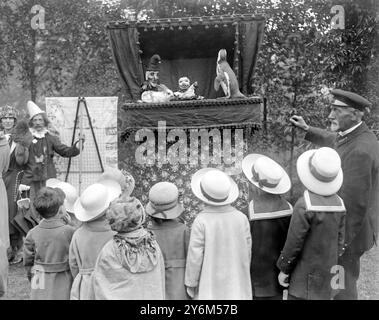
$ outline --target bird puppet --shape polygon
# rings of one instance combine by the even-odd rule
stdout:
[[[245,98],[245,96],[240,92],[238,82],[235,74],[227,61],[227,53],[225,49],[221,49],[218,53],[216,72],[216,77],[214,81],[214,88],[217,92],[220,86],[222,88],[226,98]]]

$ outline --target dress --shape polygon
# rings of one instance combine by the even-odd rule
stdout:
[[[10,150],[9,145],[7,139],[3,138],[4,139],[0,139],[0,240],[7,249],[10,245],[9,236],[8,207],[7,194],[3,178],[8,169],[9,163]]]
[[[8,171],[5,173],[3,178],[7,192],[8,203],[9,221],[9,229],[11,245],[14,246],[20,239],[21,235],[17,228],[13,224],[13,220],[17,213],[17,202],[16,204],[17,196],[17,190],[22,177],[24,167],[25,167],[23,163],[20,164],[20,160],[19,155],[16,160],[16,150],[19,154],[21,150],[25,148],[19,144],[11,141],[10,154],[10,159]]]

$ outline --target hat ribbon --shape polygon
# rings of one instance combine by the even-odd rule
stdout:
[[[317,172],[317,170],[313,164],[312,165],[312,160],[314,156],[314,153],[309,159],[308,165],[309,164],[310,173],[311,173],[313,177],[322,182],[332,182],[336,178],[338,174],[334,176],[330,177],[326,177]]]
[[[163,203],[159,204],[155,203],[154,202],[150,200],[150,202],[154,210],[157,210],[151,215],[155,215],[160,213],[164,215],[166,214],[162,211],[173,209],[176,206],[178,202],[176,198],[175,200],[168,203]]]
[[[251,170],[253,175],[252,179],[258,182],[259,187],[263,187],[274,188],[279,184],[279,182],[274,184],[273,183],[269,183],[267,179],[260,179],[259,175],[255,170],[253,165]]]
[[[200,188],[201,192],[205,198],[206,198],[210,201],[214,202],[219,203],[226,201],[228,199],[229,195],[228,195],[225,197],[221,199],[218,199],[214,198],[207,193],[204,189],[201,182],[200,183]]]

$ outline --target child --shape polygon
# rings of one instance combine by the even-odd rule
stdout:
[[[143,224],[145,220],[145,212],[143,207],[139,200],[133,197],[126,199],[122,196],[112,202],[106,214],[112,229],[118,233],[102,248],[98,258],[92,276],[92,283],[93,297],[97,300],[102,300],[106,299],[115,300],[161,300],[165,299],[165,267],[162,253],[152,233],[144,228]]]
[[[344,242],[345,216],[345,209],[343,200],[336,194],[339,190],[343,181],[343,175],[341,167],[341,160],[336,151],[326,147],[316,150],[308,150],[297,159],[297,170],[300,180],[306,188],[302,197],[296,202],[291,220],[285,245],[276,265],[281,271],[278,278],[280,284],[289,287],[288,299],[331,299],[336,292],[332,286],[332,268],[338,264],[338,255],[342,253],[342,249]]]
[[[249,212],[250,226],[252,238],[252,250],[251,273],[253,296],[253,300],[282,300],[283,294],[283,289],[278,283],[277,278],[280,270],[276,267],[276,262],[284,245],[292,211],[292,206],[281,195],[289,191],[291,187],[290,178],[280,165],[268,157],[258,154],[250,154],[243,159],[242,164],[242,168],[245,175],[251,183],[251,189],[253,195],[249,204]]]
[[[59,211],[61,204],[61,199],[56,190],[52,188],[45,187],[38,192],[33,204],[36,210],[43,218],[38,225],[29,231],[26,237],[24,245],[24,265],[26,268],[29,281],[31,281],[31,300],[69,300],[72,281],[72,276],[70,271],[68,257],[70,241],[74,232],[74,228],[65,224],[63,220],[59,217]]]
[[[239,194],[238,186],[230,177],[220,170],[209,168],[205,168],[196,172],[192,178],[191,187],[194,195],[207,206],[198,214],[193,223],[191,233],[185,272],[185,284],[190,297],[199,299],[222,300],[236,299],[247,300],[252,299],[252,294],[250,277],[251,241],[249,222],[245,215],[229,205],[236,200]]]
[[[177,218],[181,215],[184,210],[182,204],[178,202],[179,193],[177,187],[173,184],[169,182],[159,182],[150,189],[149,196],[149,202],[146,207],[146,211],[151,217],[149,228],[155,235],[164,257],[165,263],[165,276],[166,300],[185,300],[189,298],[184,285],[184,278],[186,259],[189,240],[189,231],[185,224],[179,222]]]
[[[70,267],[74,280],[71,291],[71,300],[88,300],[92,298],[90,295],[91,277],[98,255],[104,245],[112,238],[115,233],[111,229],[105,216],[106,211],[111,201],[118,197],[121,192],[121,187],[116,181],[108,181],[106,184],[96,183],[86,188],[79,199],[75,203],[74,210],[77,220],[83,223],[79,229],[75,231],[70,245],[69,260]]]
[[[2,297],[7,291],[7,286],[8,268],[7,250],[0,238],[0,297]]]

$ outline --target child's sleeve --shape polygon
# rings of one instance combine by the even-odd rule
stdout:
[[[204,227],[200,221],[200,219],[196,218],[192,226],[186,264],[185,279],[185,285],[188,287],[197,287],[199,283],[200,274],[203,261],[204,249],[205,242]]]
[[[79,272],[79,269],[76,257],[78,253],[77,250],[76,241],[76,237],[74,232],[74,236],[72,238],[69,249],[69,264],[70,268],[73,278],[75,278]]]
[[[33,233],[31,232],[35,229],[33,229],[28,232],[24,242],[23,253],[23,258],[24,264],[27,274],[28,279],[30,280],[31,278],[31,270],[34,264],[35,256],[35,243],[33,237]]]
[[[308,233],[310,228],[311,212],[306,212],[304,202],[299,199],[294,208],[289,227],[285,244],[280,256],[277,261],[277,266],[282,272],[286,274],[290,274],[296,265],[297,258],[303,247],[305,239]]]

